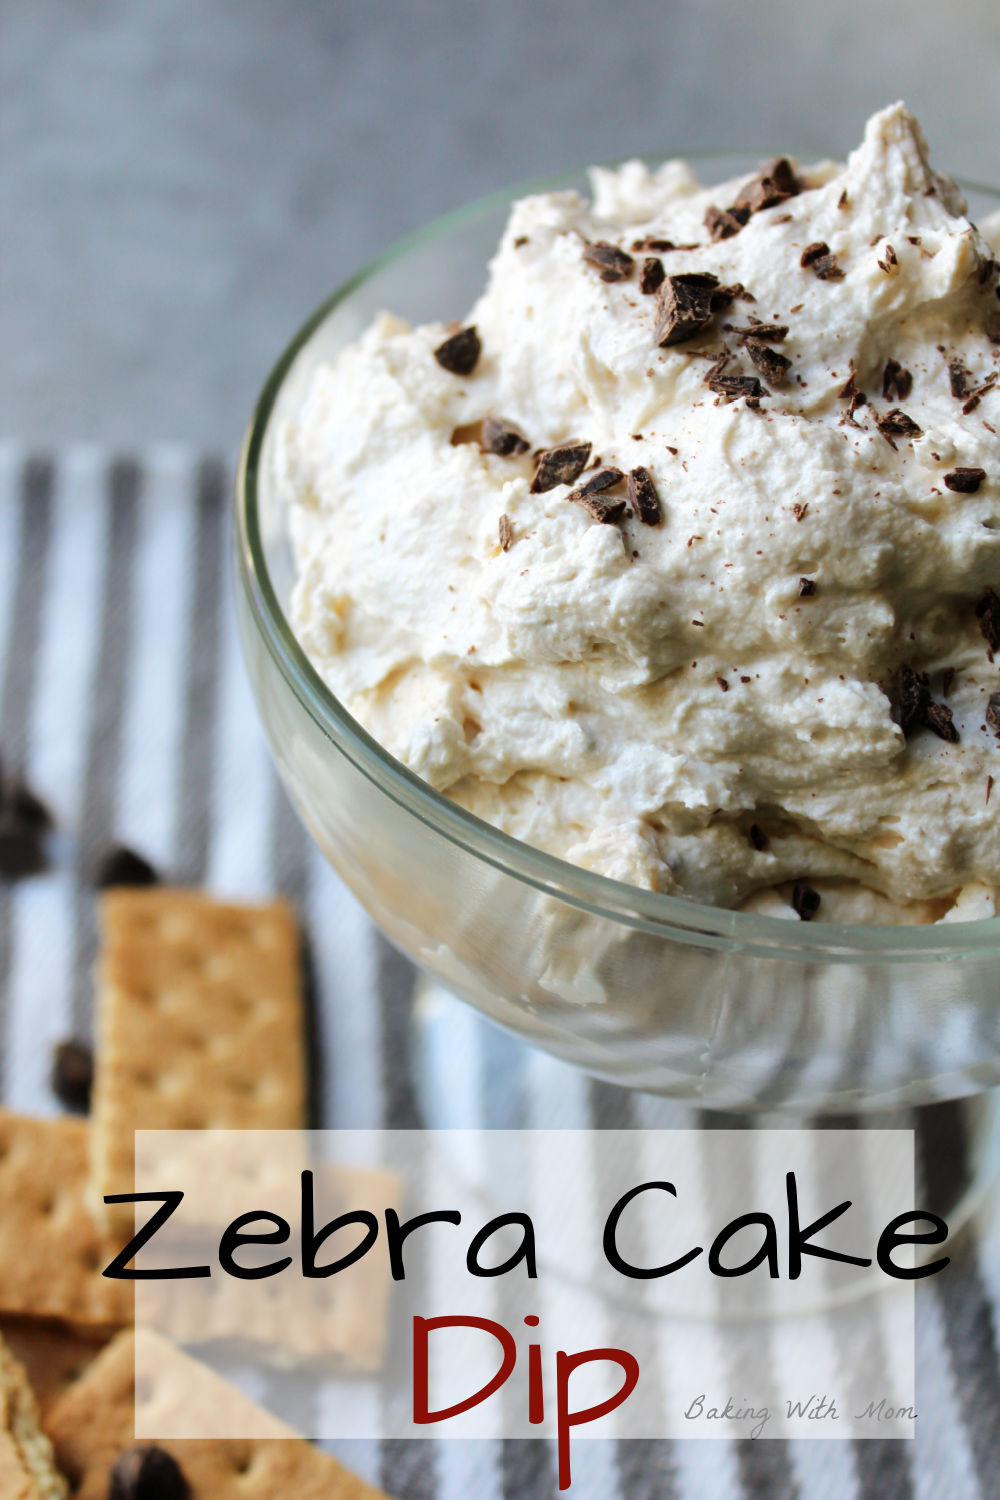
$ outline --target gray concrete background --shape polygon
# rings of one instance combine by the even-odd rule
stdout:
[[[44,442],[91,438],[127,444],[162,438],[230,447],[237,441],[257,388],[288,334],[333,286],[393,238],[466,199],[536,173],[617,156],[719,146],[782,146],[822,156],[851,147],[869,110],[902,95],[921,116],[939,163],[971,175],[1000,180],[1000,5],[997,0],[883,3],[878,0],[687,0],[273,0],[2,0],[0,7],[0,434]]]

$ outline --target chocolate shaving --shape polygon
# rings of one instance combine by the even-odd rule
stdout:
[[[911,373],[900,365],[896,360],[889,358],[884,369],[882,384],[882,394],[884,399],[889,400],[893,399],[902,400],[906,399],[912,388],[913,381]]]
[[[748,404],[759,401],[761,397],[770,394],[767,388],[755,377],[743,375],[729,375],[719,374],[712,377],[711,371],[705,382],[712,391],[730,401],[743,397],[747,398]]]
[[[904,664],[898,668],[891,678],[888,693],[891,715],[907,739],[925,724],[927,710],[931,703],[928,675]]]
[[[668,347],[693,338],[705,328],[717,306],[712,297],[719,287],[718,279],[709,273],[683,273],[666,276],[658,294],[658,315],[654,338],[658,347]]]
[[[151,1445],[131,1448],[119,1455],[111,1471],[106,1500],[187,1500],[191,1493],[189,1485],[175,1459],[163,1449]]]
[[[744,347],[753,364],[759,369],[765,378],[776,384],[782,383],[792,365],[790,359],[769,347],[765,342],[755,338],[747,338],[744,342]]]
[[[815,579],[803,576],[799,578],[798,590],[798,594],[800,598],[814,597],[817,592],[817,584]]]
[[[748,839],[754,849],[759,852],[766,850],[768,847],[768,840],[760,825],[755,823],[751,825],[748,831]]]
[[[627,491],[629,504],[633,512],[644,525],[655,526],[660,525],[662,518],[662,509],[654,482],[648,470],[642,466],[638,466],[629,471]]]
[[[735,205],[731,208],[721,209],[714,205],[710,205],[705,215],[704,223],[711,240],[715,242],[727,239],[739,233],[749,219],[751,210],[748,205]]]
[[[996,737],[1000,740],[1000,693],[994,693],[989,697],[985,716],[986,724]]]
[[[800,267],[809,268],[819,259],[830,254],[829,245],[825,242],[813,242],[804,249],[800,257]]]
[[[509,551],[513,539],[512,524],[508,515],[505,513],[500,516],[498,524],[498,535],[500,548],[505,553]]]
[[[511,456],[521,454],[529,450],[530,444],[521,431],[505,419],[489,414],[482,421],[481,444],[483,450],[499,456]]]
[[[625,476],[619,468],[608,467],[601,470],[582,486],[572,492],[566,497],[568,501],[582,505],[595,520],[607,524],[620,520],[624,514],[626,503],[624,498],[607,496],[603,493],[621,483]]]
[[[93,883],[100,889],[116,886],[140,887],[157,884],[159,877],[154,867],[142,856],[124,845],[113,845],[98,859],[93,872]]]
[[[943,483],[951,491],[962,494],[972,494],[977,492],[982,482],[986,477],[986,473],[982,468],[974,467],[958,467],[944,475]]]
[[[737,299],[753,303],[757,300],[752,293],[741,283],[719,286],[712,294],[712,311],[721,310]]]
[[[460,376],[468,376],[474,371],[481,352],[481,343],[475,326],[470,326],[459,331],[447,339],[433,351],[434,357],[440,366],[450,373]]]
[[[1000,651],[1000,599],[992,588],[988,588],[975,607],[975,612],[983,636],[991,652]]]
[[[800,258],[800,264],[803,268],[811,269],[820,280],[836,280],[843,279],[845,273],[825,242],[815,242],[806,247]]]
[[[971,414],[978,406],[983,396],[989,392],[997,383],[999,376],[995,373],[989,376],[981,385],[967,393],[967,398],[964,403],[962,409],[963,414]]]
[[[589,495],[598,493],[616,486],[625,478],[624,473],[616,467],[610,466],[601,469],[592,476],[584,485],[580,486],[575,495],[567,498],[575,498],[580,495]]]
[[[795,881],[793,889],[791,903],[793,908],[803,922],[808,922],[814,919],[821,905],[821,895],[804,880]]]
[[[643,260],[640,270],[639,279],[639,291],[646,296],[655,293],[662,284],[665,278],[665,272],[662,261],[656,257],[648,257]]]
[[[935,702],[930,702],[927,707],[925,715],[925,725],[942,739],[950,743],[959,743],[959,733],[953,722],[953,714],[950,708],[943,704]]]
[[[56,1097],[71,1110],[86,1113],[89,1109],[94,1067],[92,1047],[77,1039],[69,1039],[59,1043],[54,1047],[50,1081],[52,1090]]]
[[[808,513],[808,503],[795,502],[792,507],[792,513],[796,522],[801,522]]]
[[[745,185],[738,194],[731,211],[745,208],[752,214],[780,204],[801,191],[801,185],[795,174],[790,162],[785,158],[776,158],[763,166],[759,174]]]
[[[892,438],[896,436],[911,438],[921,435],[922,429],[904,412],[898,408],[893,408],[888,412],[876,417],[876,424],[880,432],[894,449],[896,445]]]
[[[723,325],[726,332],[730,332],[741,342],[753,339],[766,342],[770,344],[784,341],[789,331],[788,326],[773,322],[763,322],[753,318],[748,326],[741,326],[730,324]]]
[[[591,443],[567,442],[539,452],[536,459],[536,465],[531,485],[531,493],[543,493],[561,484],[573,484],[587,464],[591,451]]]
[[[955,358],[948,362],[948,371],[951,395],[956,399],[964,400],[970,392],[970,386],[971,374],[960,359]]]
[[[721,676],[717,676],[716,680],[717,684],[722,692],[725,693],[729,691],[729,685],[725,678]]]
[[[892,245],[887,243],[881,260],[880,258],[877,263],[882,271],[888,274],[897,267],[899,263],[897,255]]]
[[[671,240],[660,237],[648,236],[633,242],[631,248],[633,252],[667,252],[677,248]]]
[[[610,283],[624,281],[631,277],[634,267],[634,258],[619,248],[603,241],[598,241],[585,246],[583,253],[583,260],[598,269],[601,281]]]
[[[849,200],[847,190],[844,188],[838,200],[837,207],[842,210],[848,208]]]

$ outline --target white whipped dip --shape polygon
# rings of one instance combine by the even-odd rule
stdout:
[[[1000,742],[986,711],[1000,683],[982,603],[1000,584],[1000,392],[1000,305],[992,253],[949,180],[932,172],[916,120],[899,104],[876,115],[846,166],[794,167],[802,190],[754,213],[727,238],[711,238],[705,213],[738,203],[747,179],[706,190],[682,162],[593,170],[593,202],[569,191],[532,196],[514,205],[484,293],[463,324],[414,327],[383,313],[357,344],[317,371],[297,418],[282,431],[278,461],[298,565],[292,623],[312,663],[348,710],[392,753],[441,792],[516,837],[591,870],[647,888],[785,915],[802,914],[801,884],[822,896],[817,916],[856,922],[959,920],[994,915],[999,877]],[[566,496],[606,467],[647,470],[660,500],[661,524],[646,525],[632,512],[609,524]],[[731,292],[694,337],[658,347],[671,276],[708,272]],[[576,481],[533,493],[534,452],[573,440],[591,445],[589,465]],[[475,326],[482,350],[469,376],[442,367],[433,352],[461,326]],[[479,422],[490,413],[517,427],[531,447],[506,456],[483,451]],[[754,320],[788,329],[760,341],[791,363],[778,381],[752,361],[746,338]],[[583,250],[599,242],[634,257],[625,279],[607,282]],[[759,404],[705,383],[724,350],[723,375],[761,379]],[[899,708],[900,668],[928,675],[916,717]],[[660,260],[667,280],[656,295],[639,289],[644,259]],[[682,248],[633,250],[649,237]],[[624,481],[600,498],[624,502]]]

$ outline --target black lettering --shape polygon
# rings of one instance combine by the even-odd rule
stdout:
[[[471,1242],[467,1256],[467,1268],[472,1275],[482,1277],[499,1276],[514,1268],[521,1260],[525,1261],[528,1279],[537,1279],[534,1229],[531,1218],[526,1214],[518,1212],[509,1212],[495,1217],[482,1227]],[[492,1234],[507,1224],[519,1224],[523,1230],[521,1242],[507,1260],[494,1267],[482,1267],[479,1262],[479,1253]]]
[[[767,1259],[771,1279],[778,1279],[779,1273],[777,1235],[773,1219],[766,1213],[747,1213],[731,1221],[716,1237],[710,1249],[708,1263],[711,1273],[720,1277],[734,1277],[746,1275]],[[765,1230],[761,1245],[749,1260],[735,1267],[727,1267],[722,1264],[721,1251],[728,1242],[744,1228],[758,1223]]]
[[[871,1258],[854,1256],[807,1243],[810,1238],[833,1222],[852,1206],[852,1200],[846,1200],[804,1228],[800,1227],[798,1204],[797,1186],[794,1172],[787,1172],[786,1177],[786,1192],[788,1208],[788,1275],[790,1280],[797,1279],[801,1273],[802,1255],[807,1254],[819,1258],[866,1267],[872,1264]]]
[[[626,1192],[613,1206],[606,1220],[603,1237],[603,1252],[611,1267],[623,1275],[632,1279],[652,1279],[672,1273],[688,1264],[703,1252],[703,1247],[696,1247],[674,1262],[659,1266],[646,1268],[633,1266],[620,1255],[617,1244],[617,1232],[619,1221],[626,1207],[640,1194],[649,1189],[658,1189],[668,1192],[676,1198],[676,1189],[673,1184],[663,1181],[653,1181],[640,1184]]]
[[[138,1270],[128,1268],[128,1264],[169,1219],[183,1199],[183,1191],[172,1191],[105,1195],[104,1202],[109,1204],[120,1203],[159,1202],[162,1207],[155,1211],[118,1256],[103,1270],[102,1275],[111,1279],[139,1280],[184,1279],[211,1276],[211,1267],[207,1265]]]
[[[406,1238],[417,1229],[434,1222],[450,1223],[457,1226],[461,1221],[461,1213],[456,1210],[431,1211],[417,1216],[401,1224],[396,1211],[389,1207],[385,1210],[386,1232],[391,1271],[394,1281],[405,1280],[405,1270],[402,1253],[402,1247]]]
[[[249,1244],[278,1244],[287,1242],[291,1233],[288,1221],[267,1211],[249,1211],[233,1220],[224,1231],[219,1247],[219,1266],[228,1274],[235,1278],[248,1281],[266,1278],[279,1273],[291,1264],[291,1255],[260,1266],[248,1267],[241,1266],[234,1258],[236,1252],[241,1246]],[[268,1221],[276,1227],[270,1232],[254,1234],[242,1233],[245,1226]]]
[[[345,1213],[327,1223],[320,1231],[316,1233],[313,1191],[313,1172],[306,1170],[301,1175],[302,1249],[302,1272],[304,1277],[315,1279],[325,1278],[351,1266],[363,1257],[376,1241],[378,1233],[378,1219],[368,1210],[358,1210]],[[352,1224],[364,1226],[366,1233],[358,1244],[339,1259],[322,1266],[316,1264],[317,1250],[333,1235]]]
[[[943,1257],[927,1264],[910,1268],[897,1267],[892,1260],[892,1254],[896,1247],[902,1244],[939,1244],[946,1240],[949,1232],[946,1222],[938,1216],[928,1212],[915,1212],[900,1214],[886,1226],[878,1241],[876,1256],[879,1268],[891,1278],[903,1280],[914,1280],[932,1275],[944,1269],[950,1262],[950,1257]],[[934,1226],[925,1233],[913,1234],[902,1234],[898,1232],[902,1225],[921,1221]]]

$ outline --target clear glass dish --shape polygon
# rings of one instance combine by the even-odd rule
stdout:
[[[511,188],[442,219],[388,251],[334,293],[296,335],[268,378],[246,435],[237,480],[238,613],[250,679],[279,772],[312,837],[383,930],[429,974],[498,1023],[588,1071],[625,1085],[727,1110],[848,1113],[966,1096],[1000,1084],[1000,919],[924,928],[803,924],[721,909],[638,889],[570,865],[508,837],[436,793],[383,750],[340,705],[302,653],[285,614],[295,572],[272,463],[275,426],[296,410],[315,366],[358,337],[378,309],[388,308],[415,322],[460,316],[478,296],[513,199],[543,188],[588,187],[583,171]],[[710,183],[756,169],[758,156],[715,154],[697,160],[702,177]],[[998,208],[1000,193],[966,184],[972,218]]]

